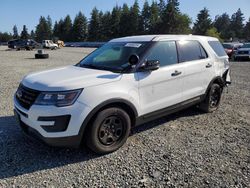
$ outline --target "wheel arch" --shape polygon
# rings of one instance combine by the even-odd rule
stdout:
[[[82,138],[83,139],[88,127],[95,118],[98,113],[102,110],[111,107],[118,107],[122,109],[127,112],[131,120],[131,127],[133,127],[134,126],[136,122],[136,118],[138,117],[138,113],[136,107],[130,102],[127,100],[118,98],[116,99],[111,99],[103,102],[95,107],[87,116],[82,124],[79,132]]]
[[[216,76],[218,77],[214,77],[210,82],[206,90],[205,96],[207,96],[208,93],[213,83],[214,84],[215,83],[220,85],[222,89],[225,85],[225,82],[223,78],[220,76]]]

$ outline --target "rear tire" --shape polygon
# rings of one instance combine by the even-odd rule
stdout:
[[[200,104],[199,108],[203,111],[209,113],[210,113],[218,109],[221,99],[221,97],[223,89],[221,86],[215,83],[210,87],[210,88],[208,93],[204,101]]]
[[[113,152],[120,148],[126,141],[130,133],[131,123],[131,121],[129,115],[123,110],[119,108],[113,107],[112,108],[108,108],[103,110],[98,113],[95,119],[92,124],[89,125],[87,132],[87,134],[85,134],[85,140],[89,148],[96,153],[100,154],[104,154]]]

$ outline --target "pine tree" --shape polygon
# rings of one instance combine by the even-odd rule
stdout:
[[[244,28],[244,37],[249,41],[250,41],[250,17]]]
[[[116,38],[120,36],[120,27],[121,11],[122,13],[121,7],[115,6],[112,11],[111,15],[110,26],[111,36],[114,38]]]
[[[212,22],[210,17],[209,12],[207,8],[205,8],[201,10],[197,16],[197,19],[195,23],[194,22],[193,32],[194,34],[201,35],[205,35],[207,31],[208,30],[212,28]]]
[[[213,24],[214,26],[220,34],[220,36],[224,39],[229,39],[230,37],[230,19],[228,14],[226,13],[221,14],[223,15],[217,16],[216,17]]]
[[[140,33],[143,34],[149,34],[150,32],[151,26],[150,28],[151,24],[151,7],[149,5],[148,1],[146,0],[144,3],[141,14],[140,19],[140,24],[139,29],[140,27]]]
[[[30,37],[31,39],[35,39],[35,34],[34,30],[31,30]]]
[[[150,8],[150,15],[149,22],[150,20],[149,29],[149,33],[152,34],[157,34],[159,33],[158,26],[161,20],[160,19],[160,12],[159,8],[157,4],[157,2],[153,1]]]
[[[139,29],[139,22],[140,10],[138,2],[138,0],[135,0],[134,4],[133,5],[130,9],[130,14],[128,18],[130,23],[130,26],[128,31],[128,35],[136,35],[140,34]]]
[[[52,38],[53,33],[52,30],[52,20],[50,16],[48,14],[47,19],[48,28],[50,28],[48,30],[49,34],[49,38]]]
[[[85,41],[87,37],[87,19],[83,14],[82,12],[79,12],[76,16],[74,20],[72,31],[73,34],[72,41]]]
[[[71,41],[72,37],[72,21],[69,15],[67,15],[64,20],[63,22],[62,35],[62,40],[66,41],[67,42]]]
[[[39,22],[39,23],[36,27],[35,36],[36,34],[36,39],[39,43],[40,42],[43,40],[47,40],[51,39],[50,36],[51,38],[50,28],[49,30],[49,25],[45,17],[41,16]]]
[[[120,29],[119,33],[121,37],[128,36],[130,33],[131,25],[129,17],[130,19],[130,13],[128,5],[126,3],[124,4],[123,5],[121,15],[119,29]]]
[[[168,0],[168,2],[164,9],[162,14],[161,21],[159,29],[162,33],[169,33],[171,34],[179,32],[180,28],[180,22],[181,24],[183,20],[179,20],[183,18],[181,15],[179,8],[179,1],[177,0]]]
[[[28,39],[29,37],[28,31],[26,25],[23,25],[23,29],[21,33],[21,37],[20,35],[21,39]]]
[[[112,17],[111,18],[111,13],[107,11],[107,12],[104,13],[104,15],[101,11],[99,15],[100,19],[100,28],[101,34],[99,40],[102,41],[107,41],[113,37],[112,35],[112,31],[110,29],[110,25]]]
[[[97,41],[100,35],[100,23],[99,12],[96,7],[92,10],[91,15],[91,17],[88,30],[88,40],[91,41]]]
[[[244,27],[243,20],[244,22],[243,12],[242,14],[241,9],[238,9],[237,12],[232,15],[231,18],[230,28],[232,36],[230,37],[242,38],[243,36],[243,31]]]
[[[14,39],[18,39],[19,37],[18,30],[16,25],[14,25],[13,30],[13,37]]]

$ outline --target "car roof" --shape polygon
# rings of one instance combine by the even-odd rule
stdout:
[[[112,40],[109,42],[148,42],[153,41],[170,40],[199,40],[214,41],[218,41],[218,39],[213,37],[204,36],[194,35],[140,35],[138,36],[133,36],[118,38]]]

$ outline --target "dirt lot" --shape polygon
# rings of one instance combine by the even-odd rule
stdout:
[[[36,141],[26,138],[22,133],[13,116],[13,106],[12,97],[22,77],[31,72],[47,69],[54,67],[76,63],[93,49],[77,48],[66,48],[55,51],[48,51],[51,57],[46,60],[34,60],[34,51],[6,51],[4,47],[0,47],[0,187],[85,187],[89,186],[118,187],[233,187],[250,187],[250,62],[232,62],[232,77],[233,83],[228,92],[224,92],[224,97],[220,109],[212,114],[204,114],[193,108],[165,117],[136,128],[128,140],[126,145],[116,152],[105,156],[98,156],[86,149],[78,150],[54,148],[46,146]]]

